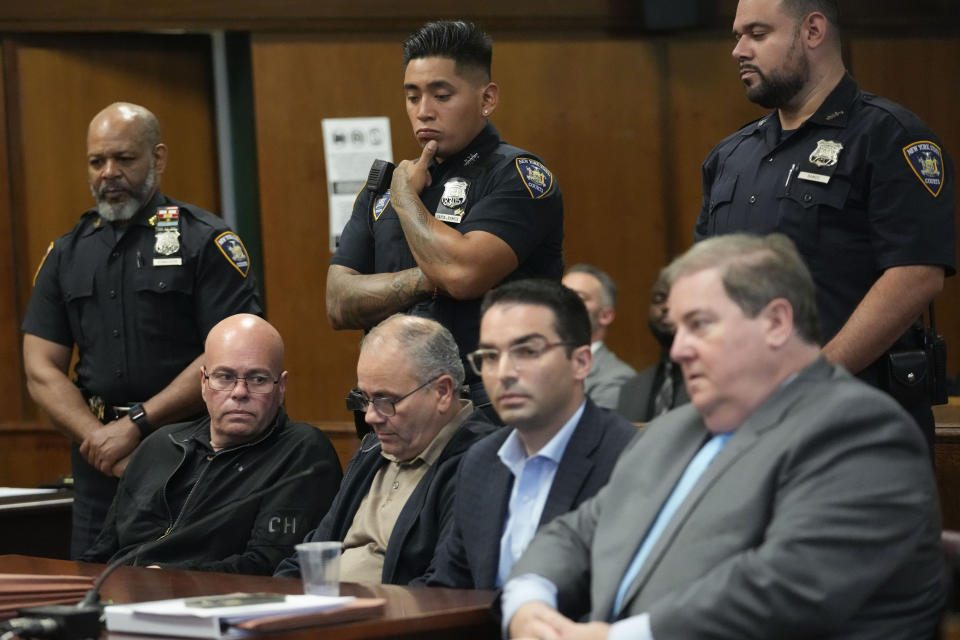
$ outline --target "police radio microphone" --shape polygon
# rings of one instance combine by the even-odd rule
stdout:
[[[318,475],[330,463],[320,462],[305,470],[252,493],[238,501],[216,508],[197,520],[163,537],[138,546],[115,560],[111,561],[77,605],[51,605],[25,608],[18,611],[18,617],[0,624],[0,630],[6,630],[19,638],[54,638],[62,640],[76,640],[99,637],[102,626],[103,604],[100,599],[100,588],[107,578],[118,568],[132,558],[161,546],[171,539],[196,530],[230,510],[251,501],[256,500],[286,485],[312,475]],[[0,640],[7,636],[2,634]]]
[[[376,195],[384,194],[389,188],[395,166],[393,163],[383,160],[378,159],[373,162],[370,170],[367,181],[366,189]]]

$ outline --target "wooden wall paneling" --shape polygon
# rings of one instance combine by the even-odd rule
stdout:
[[[914,112],[930,126],[940,139],[945,150],[953,159],[955,180],[960,159],[960,121],[957,117],[957,106],[960,102],[960,39],[855,37],[849,44],[850,57],[848,66],[862,88],[897,102]],[[956,376],[960,370],[960,278],[955,276],[946,279],[944,289],[936,300],[938,328],[948,341],[948,374]],[[957,224],[958,243],[960,247],[960,224]]]
[[[10,94],[15,103],[14,135],[18,136],[19,156],[14,158],[23,177],[14,192],[15,209],[25,222],[19,242],[25,257],[18,269],[18,282],[24,306],[29,297],[33,274],[49,242],[72,228],[82,212],[93,205],[85,173],[86,131],[90,119],[103,107],[117,100],[135,102],[151,108],[160,121],[162,135],[169,149],[168,165],[161,187],[173,197],[215,211],[219,204],[209,47],[207,38],[128,36],[79,36],[20,38],[13,41],[18,86]]]
[[[62,35],[55,38],[47,36],[23,36],[4,40],[8,146],[11,178],[11,210],[15,213],[13,233],[15,272],[8,280],[15,285],[17,304],[11,307],[18,328],[31,292],[33,275],[49,242],[70,230],[92,202],[85,174],[86,127],[93,114],[116,99],[137,102],[151,108],[160,119],[163,136],[170,149],[170,163],[163,179],[163,189],[175,197],[215,211],[219,201],[215,153],[209,42],[207,37],[125,35]],[[6,426],[0,432],[0,449],[23,452],[23,464],[0,463],[0,484],[32,484],[38,472],[47,481],[68,470],[66,439],[50,430],[34,403],[27,401],[21,415],[16,416],[18,429]],[[19,356],[1,361],[3,379],[16,380],[23,370]],[[33,438],[38,441],[32,446],[23,443]]]
[[[532,34],[495,36],[493,77],[501,84],[501,100],[492,120],[506,141],[539,154],[556,176],[564,196],[564,253],[567,266],[580,262],[593,263],[610,274],[619,288],[617,316],[606,341],[621,358],[639,368],[655,362],[658,351],[646,325],[649,286],[666,259],[664,235],[667,222],[663,205],[664,176],[660,156],[663,133],[661,126],[661,81],[658,49],[650,40],[601,38],[587,35],[547,39]]]
[[[694,227],[701,208],[702,196],[701,165],[710,151],[716,144],[748,122],[761,116],[768,111],[748,102],[737,74],[735,62],[730,54],[733,47],[732,38],[709,37],[671,40],[667,45],[668,110],[670,117],[668,133],[669,144],[662,159],[671,169],[670,178],[671,218],[676,226],[675,245],[669,248],[672,258],[692,246]]]
[[[13,239],[14,215],[11,199],[11,177],[8,166],[8,145],[4,65],[5,55],[0,47],[0,151],[0,194],[0,260],[0,363],[7,363],[3,376],[7,390],[4,395],[4,401],[0,403],[0,422],[20,419],[24,409],[25,399],[25,386],[22,369],[17,364],[20,360],[20,347],[18,290],[15,285],[16,257],[16,246]]]
[[[355,38],[316,35],[288,36],[253,35],[252,55],[258,162],[260,181],[262,238],[269,319],[278,329],[286,342],[286,367],[289,373],[286,404],[294,418],[326,421],[350,419],[342,400],[354,383],[360,331],[334,332],[327,323],[325,308],[325,279],[330,257],[328,234],[329,223],[321,122],[326,117],[390,116],[395,157],[402,158],[418,154],[403,107],[399,36]]]

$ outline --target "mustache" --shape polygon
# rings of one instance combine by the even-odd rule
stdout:
[[[749,64],[740,64],[738,68],[738,73],[742,73],[745,71],[752,71],[759,74],[760,70],[756,66]]]

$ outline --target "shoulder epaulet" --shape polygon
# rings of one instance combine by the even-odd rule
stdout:
[[[928,126],[914,113],[905,107],[889,99],[866,92],[861,93],[864,103],[872,107],[882,111],[888,115],[895,121],[910,135],[917,136],[929,136],[931,132]]]

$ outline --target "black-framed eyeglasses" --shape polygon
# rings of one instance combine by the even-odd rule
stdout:
[[[361,391],[355,388],[349,391],[346,400],[346,406],[349,411],[366,411],[368,406],[372,403],[375,411],[385,417],[391,417],[396,415],[396,405],[433,382],[439,378],[441,374],[431,378],[411,391],[399,397],[383,396],[379,395],[369,398]]]
[[[255,374],[244,377],[240,377],[233,374],[221,371],[216,371],[209,376],[203,368],[203,375],[212,389],[218,391],[232,391],[239,381],[244,381],[248,392],[255,394],[265,394],[270,393],[279,382],[279,376],[275,379],[266,374]]]
[[[512,345],[506,350],[508,364],[517,369],[521,369],[541,357],[546,351],[559,346],[575,346],[573,342],[565,341],[549,342],[544,336],[534,336],[523,342]],[[473,372],[478,375],[482,375],[483,367],[495,367],[499,364],[502,353],[498,348],[480,348],[468,354],[467,359]]]

